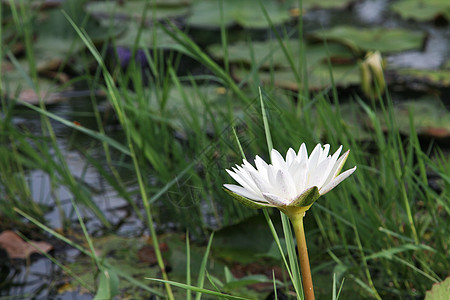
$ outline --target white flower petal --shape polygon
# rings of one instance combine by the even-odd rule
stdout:
[[[331,145],[327,144],[323,146],[325,147],[324,148],[319,157],[318,164],[319,164],[328,157],[329,150]]]
[[[237,171],[234,171],[226,170],[229,175],[238,183],[244,188],[255,194],[261,193],[259,191],[259,190],[251,178],[243,171],[233,169]]]
[[[289,148],[288,152],[287,150],[286,159],[286,163],[288,167],[294,162],[296,158],[296,154],[294,150],[291,148]]]
[[[272,149],[271,154],[271,161],[273,166],[278,169],[283,169],[286,167],[286,163],[284,159],[278,151],[274,149]]]
[[[261,193],[268,192],[270,192],[269,186],[270,188],[270,186],[266,180],[255,171],[256,172],[251,171],[249,174],[253,180],[258,189]]]
[[[322,151],[322,148],[320,144],[317,144],[313,151],[312,152],[309,158],[309,168],[315,168],[318,162],[320,155]]]
[[[324,172],[328,175],[326,176],[328,179],[328,176],[333,168],[336,162],[337,161],[342,150],[342,144],[337,150],[331,157],[327,170]],[[324,183],[321,184],[325,184],[325,181]]]
[[[310,170],[310,172],[308,175],[308,181],[307,186],[309,187],[316,186],[319,188],[322,186],[323,182],[327,179],[328,175],[329,174],[325,173],[326,170],[331,159],[332,158],[327,158],[321,162],[317,165],[315,169]]]
[[[267,174],[268,170],[268,165],[261,157],[257,156],[255,158],[255,163],[257,170],[258,171],[260,175],[264,177],[264,179],[268,180]]]
[[[297,195],[301,194],[306,188],[307,164],[309,163],[306,161],[304,161],[299,164],[299,166],[293,176],[294,183],[295,181],[296,193]]]
[[[275,206],[284,206],[288,204],[287,200],[274,194],[268,193],[263,193],[264,198],[270,203],[274,205]]]
[[[223,184],[225,185],[223,186],[232,192],[249,199],[257,201],[266,203],[267,201],[264,197],[257,195],[242,187],[237,185],[229,184]]]
[[[308,156],[306,147],[305,143],[302,143],[299,149],[297,157],[297,161],[301,162],[304,161],[308,160]]]
[[[295,184],[292,179],[290,175],[290,174],[283,170],[278,170],[276,177],[276,184],[280,193],[278,195],[284,198],[285,199],[291,200],[295,198],[296,196],[296,191]]]
[[[335,163],[331,169],[329,174],[323,185],[327,185],[329,183],[338,175],[346,161],[349,154],[350,150],[347,150]]]
[[[328,192],[338,185],[341,182],[348,177],[356,170],[356,166],[342,173],[325,186],[319,190],[319,193],[322,195],[326,194]]]
[[[243,162],[243,163],[242,167],[249,172],[254,172],[258,173],[258,172],[253,165],[248,162],[248,161],[244,159]]]
[[[267,173],[268,177],[268,182],[267,180],[268,186],[268,190],[272,191],[272,193],[276,193],[277,194],[279,193],[279,189],[277,185],[276,184],[276,174],[277,170],[271,165],[270,164],[267,170],[269,172]]]

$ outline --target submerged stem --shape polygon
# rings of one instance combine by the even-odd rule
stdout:
[[[305,300],[315,300],[312,278],[310,267],[308,254],[306,240],[304,230],[303,222],[304,212],[301,213],[291,214],[290,213],[289,217],[292,223],[297,241],[298,257],[300,264],[302,281],[305,298]]]

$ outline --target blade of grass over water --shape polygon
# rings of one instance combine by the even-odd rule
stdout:
[[[238,296],[234,296],[217,292],[201,288],[194,286],[189,286],[189,285],[177,282],[161,280],[162,279],[150,278],[145,278],[152,281],[155,281],[169,284],[186,290],[187,289],[200,294],[205,294],[214,296],[218,297],[222,297],[226,299],[245,300],[249,300],[249,298],[240,297]]]
[[[134,146],[131,140],[129,132],[126,132],[128,146],[135,170],[144,207],[147,217],[147,224],[152,237],[153,246],[157,260],[159,266],[164,280],[169,280],[167,275],[159,246],[159,244],[154,225],[152,213],[146,190],[141,173],[139,165],[134,148]],[[65,16],[71,24],[76,32],[86,45],[101,67],[103,71],[104,78],[107,84],[109,94],[113,105],[118,115],[119,121],[126,130],[128,128],[127,124],[129,123],[124,113],[123,107],[120,103],[119,96],[116,86],[101,57],[87,34],[74,23],[68,15],[64,13]],[[170,285],[165,284],[167,295],[169,299],[174,299],[174,297]]]
[[[250,100],[241,90],[232,79],[227,72],[226,72],[217,64],[194,42],[184,33],[180,30],[173,24],[169,20],[169,25],[170,29],[163,26],[160,27],[177,42],[181,46],[185,49],[185,53],[191,56],[199,61],[203,65],[207,67],[222,81],[224,85],[228,86],[236,95],[240,100],[247,104],[250,104]]]
[[[201,299],[202,293],[200,290],[203,289],[204,283],[205,278],[206,266],[208,262],[208,258],[210,253],[211,246],[214,235],[214,233],[211,235],[206,248],[205,251],[200,268],[198,275],[197,281],[197,285],[196,286],[200,289],[197,294],[195,298],[197,300]]]

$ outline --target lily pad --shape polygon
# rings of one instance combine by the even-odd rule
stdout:
[[[235,65],[232,69],[232,74],[236,79],[241,80],[248,78],[256,78],[251,73],[249,66],[261,66],[257,73],[259,80],[266,83],[273,82],[277,86],[296,91],[299,87],[289,62],[277,41],[266,41],[264,42],[252,42],[251,47],[248,43],[241,42],[228,46],[228,56],[229,62]],[[331,63],[331,72],[337,86],[343,87],[359,84],[360,80],[359,70],[356,64],[356,60],[352,53],[344,46],[337,44],[332,44],[325,46],[321,44],[307,45],[305,54],[307,63],[308,85],[310,89],[316,90],[331,86],[330,71],[330,67],[328,63],[328,56]],[[296,67],[300,58],[300,53],[299,42],[296,40],[290,40],[284,43]],[[214,45],[207,49],[215,59],[223,59],[224,52],[221,46]],[[270,71],[271,65],[274,70]]]
[[[414,118],[413,120],[416,131],[418,135],[425,137],[439,139],[450,139],[450,113],[444,106],[440,100],[432,97],[424,97],[415,100],[403,101],[394,107],[394,114],[396,117],[396,121],[400,131],[402,134],[409,135],[410,129],[409,111],[411,110]],[[380,119],[383,119],[382,112],[379,112],[380,116]]]
[[[400,15],[403,19],[414,19],[418,21],[426,21],[435,20],[441,17],[446,19],[447,21],[450,20],[450,5],[448,0],[428,0],[424,1],[414,0],[400,0],[402,1],[397,1],[391,4],[392,10]]]
[[[122,29],[118,27],[113,27],[107,30],[91,17],[87,16],[79,2],[80,1],[68,0],[63,2],[60,8],[49,9],[39,12],[36,23],[34,26],[36,36],[36,40],[33,44],[34,55],[38,66],[38,71],[58,69],[61,64],[67,61],[69,57],[73,58],[75,54],[86,48],[85,44],[78,38],[78,34],[62,12],[63,11],[82,29],[87,33],[94,43],[98,44],[118,34]],[[75,62],[70,65],[77,65]]]
[[[38,77],[37,82],[33,83],[39,87],[39,97],[31,83],[21,72],[16,70],[12,64],[8,62],[2,62],[2,70],[6,71],[2,78],[3,91],[7,97],[6,98],[24,101],[35,105],[39,104],[40,99],[47,104],[54,104],[65,100],[64,96],[62,96],[61,92],[63,88],[56,80],[52,80],[40,77]],[[27,72],[29,70],[27,62],[21,61],[22,71]],[[64,90],[69,90],[70,88],[65,87]]]
[[[125,31],[116,38],[114,42],[115,46],[123,46],[133,50],[137,36],[140,30],[139,42],[137,45],[138,48],[143,49],[147,49],[155,47],[162,48],[166,48],[173,47],[174,43],[172,38],[164,31],[159,27],[153,27],[155,26],[139,28],[140,24],[133,20],[131,20],[122,25]]]
[[[345,8],[349,6],[356,1],[352,0],[324,0],[320,1],[312,0],[304,0],[302,1],[303,9],[305,10],[320,9],[338,9]],[[299,2],[294,0],[295,4]]]
[[[431,290],[426,292],[425,299],[426,300],[443,300],[447,299],[450,294],[450,277],[447,277],[444,281],[433,285],[432,289]]]
[[[286,89],[296,91],[304,86],[299,86],[295,79],[295,76],[292,70],[286,69],[281,70],[274,70],[273,73],[268,71],[260,70],[257,74],[259,81],[266,83],[272,83],[276,86]],[[334,83],[337,87],[344,88],[353,85],[358,85],[360,82],[359,70],[354,66],[335,66],[331,71],[333,75]],[[312,69],[308,74],[308,86],[310,90],[320,90],[331,86],[330,69],[325,65],[319,65]],[[250,78],[250,81],[254,80],[254,76],[252,75],[250,70],[243,68],[233,68],[233,76],[238,80],[242,80]]]
[[[227,47],[228,62],[238,64],[242,63],[249,66],[257,64],[266,69],[272,66],[276,68],[290,68],[289,62],[277,40],[272,40],[268,41],[255,41],[250,44],[247,42],[238,42]],[[307,45],[306,50],[306,59],[308,66],[327,61],[327,56],[331,60],[338,63],[351,63],[354,57],[350,51],[344,46],[336,44],[325,46],[320,43],[315,45]],[[297,66],[300,59],[300,44],[298,40],[292,39],[283,43],[288,50],[289,54]],[[222,45],[217,45],[208,46],[208,51],[215,59],[224,60],[224,53]]]
[[[191,2],[187,0],[156,1],[138,0],[126,1],[121,2],[117,1],[93,1],[88,3],[85,8],[87,12],[100,19],[108,20],[112,17],[119,19],[128,19],[140,20],[145,9],[147,9],[147,18],[150,19],[155,16],[158,19],[164,19],[170,17],[176,17],[182,15],[186,15],[188,12],[188,4]]]
[[[444,88],[450,86],[450,69],[436,70],[409,69],[400,69],[395,71],[398,77],[398,80],[404,83],[409,84],[415,84],[420,83],[421,85],[425,84],[433,87]]]
[[[292,18],[289,11],[291,9],[289,2],[268,0],[255,1],[251,0],[232,0],[222,1],[223,7],[221,8],[219,1],[197,0],[192,4],[192,12],[189,16],[186,21],[189,26],[198,27],[219,28],[221,25],[221,10],[223,14],[223,21],[226,26],[237,24],[245,28],[268,28],[269,24],[259,4],[264,6],[272,23],[276,25],[281,24],[288,21]]]
[[[377,50],[383,53],[391,53],[409,50],[417,50],[422,48],[425,41],[426,35],[424,32],[411,31],[403,29],[377,28],[370,28],[365,29],[347,26],[340,26],[327,30],[319,30],[313,33],[308,37],[312,40],[327,40],[327,41],[339,43],[348,47],[356,54],[360,55],[362,52],[373,51]]]

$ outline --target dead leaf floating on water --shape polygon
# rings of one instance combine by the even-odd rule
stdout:
[[[53,104],[60,102],[64,100],[64,97],[59,93],[49,93],[45,91],[41,91],[39,97],[37,94],[33,89],[26,89],[22,91],[21,91],[17,98],[19,100],[31,104],[35,105],[39,105],[40,100],[41,98],[43,102],[48,105]]]
[[[31,254],[36,253],[41,253],[34,246],[38,247],[41,251],[46,253],[53,249],[53,246],[46,242],[40,241],[42,242],[30,241],[30,243],[26,242],[18,235],[14,232],[9,230],[4,230],[0,235],[0,248],[5,249],[11,259],[24,259],[28,258]]]

